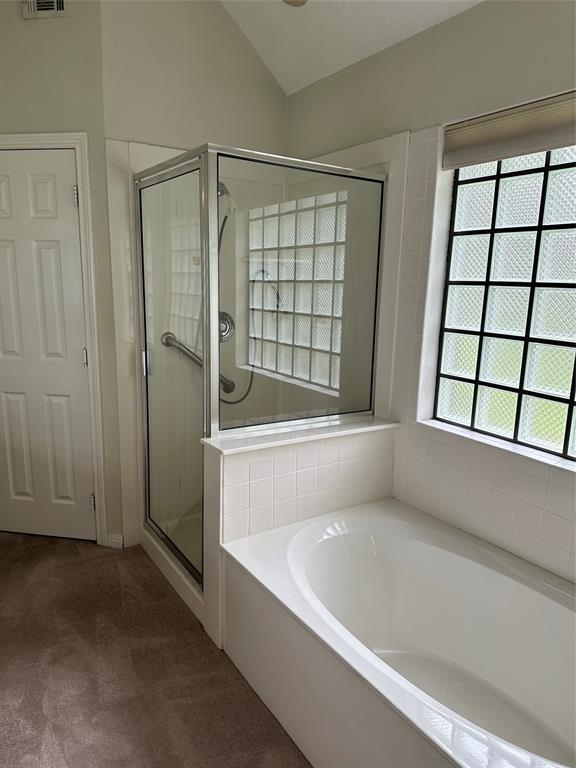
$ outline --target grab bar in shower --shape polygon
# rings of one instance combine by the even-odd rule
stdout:
[[[203,359],[182,341],[176,337],[174,333],[170,332],[164,332],[161,337],[161,343],[165,346],[171,346],[178,350],[200,367],[203,368]],[[232,393],[235,389],[235,382],[222,375],[219,376],[221,387],[225,393]]]

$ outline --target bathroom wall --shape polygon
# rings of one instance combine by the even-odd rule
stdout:
[[[224,542],[348,507],[387,497],[392,489],[393,443],[393,428],[296,443],[253,451],[231,454],[223,456],[222,523],[222,538]]]
[[[402,421],[402,427],[395,432],[393,496],[565,577],[575,579],[576,473],[561,467],[568,462],[552,457],[547,464],[538,459],[538,451],[497,448],[498,440],[489,444],[420,423],[415,419],[428,416],[435,379],[435,350],[442,293],[451,191],[451,174],[439,171],[441,152],[441,129],[428,129],[411,135],[405,216],[400,267],[391,417]],[[425,299],[430,285],[427,308]],[[422,357],[423,337],[425,353]]]
[[[174,147],[191,148],[207,141],[279,153],[285,152],[285,94],[246,38],[220,2],[205,0],[182,2],[167,0],[152,0],[145,2],[116,0],[102,3],[103,76],[106,137]]]
[[[317,82],[289,97],[288,102],[289,153],[302,157],[311,157],[407,130],[413,131],[434,125],[457,121],[574,88],[574,52],[576,33],[576,5],[568,0],[499,0],[482,3],[463,13]]]
[[[572,471],[540,461],[535,451],[529,456],[418,423],[417,418],[434,382],[434,349],[424,357],[425,368],[421,374],[422,335],[439,317],[451,189],[448,173],[438,177],[440,130],[432,127],[576,88],[573,53],[576,42],[575,6],[565,1],[483,2],[482,4],[393,47],[349,67],[288,97],[290,152],[309,157],[406,130],[412,131],[401,253],[396,254],[400,267],[396,312],[395,350],[390,417],[403,421],[395,441],[393,495],[561,575],[574,578],[576,502],[576,477]],[[429,280],[431,302],[424,323]],[[436,265],[429,275],[431,245]],[[427,340],[427,353],[435,343]]]
[[[108,229],[102,85],[102,70],[99,3],[90,1],[74,3],[69,17],[27,21],[21,19],[21,2],[6,0],[0,4],[0,133],[26,133],[87,131],[89,139],[90,165],[93,199],[93,215],[95,246],[96,287],[99,316],[99,329],[105,451],[106,505],[109,533],[121,533],[120,482],[118,440],[118,414],[116,388],[116,364],[114,348],[114,322]]]

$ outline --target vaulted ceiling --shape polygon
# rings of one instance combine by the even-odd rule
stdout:
[[[478,4],[482,0],[310,0],[302,7],[292,7],[279,0],[222,0],[224,5],[262,58],[286,93],[290,94],[357,61],[383,50]]]

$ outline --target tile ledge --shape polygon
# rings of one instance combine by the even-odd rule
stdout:
[[[399,422],[376,418],[371,418],[337,424],[320,424],[316,426],[300,427],[293,425],[279,429],[260,430],[250,434],[245,433],[232,436],[223,436],[212,438],[204,438],[201,442],[205,445],[210,446],[225,455],[245,452],[344,436],[395,428],[399,426]]]
[[[524,457],[543,464],[571,472],[576,474],[576,462],[533,448],[486,435],[468,430],[464,428],[433,419],[418,419],[416,423],[434,430],[439,430],[508,452],[515,455]]]

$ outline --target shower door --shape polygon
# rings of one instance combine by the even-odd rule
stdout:
[[[203,312],[203,272],[201,252],[200,171],[197,162],[167,174],[152,177],[138,182],[141,234],[141,290],[142,294],[145,385],[145,431],[147,443],[147,522],[201,583],[202,577],[203,485],[202,449],[201,440],[204,435]]]

